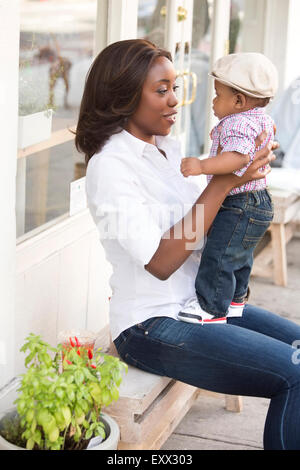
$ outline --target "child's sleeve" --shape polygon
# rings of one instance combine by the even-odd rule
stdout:
[[[237,119],[228,119],[223,122],[220,138],[220,145],[222,149],[221,153],[228,152],[236,152],[250,156],[250,161],[248,165],[234,172],[237,176],[242,176],[250,164],[255,153],[256,149],[255,140],[259,134],[258,130],[250,120],[240,117]]]

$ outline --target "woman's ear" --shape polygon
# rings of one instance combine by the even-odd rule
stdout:
[[[240,93],[236,93],[234,97],[235,101],[234,102],[236,109],[241,109],[245,107],[247,99],[246,98],[244,94]]]

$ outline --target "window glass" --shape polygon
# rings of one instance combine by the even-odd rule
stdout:
[[[190,127],[188,131],[188,139],[187,156],[193,156],[202,154],[204,150],[205,136],[205,125],[207,114],[208,78],[211,50],[213,4],[213,0],[199,0],[194,1],[193,18],[192,44],[191,55],[191,71],[197,75],[197,92],[195,101],[191,104],[190,119]]]
[[[138,30],[137,37],[147,39],[151,41],[160,47],[164,47],[165,15],[166,9],[165,11],[166,0],[139,0],[138,7]]]
[[[235,53],[242,52],[243,46],[242,42],[243,36],[243,28],[245,16],[245,0],[231,0],[230,22],[229,43],[229,53]]]
[[[97,0],[20,0],[21,12],[19,80],[19,117],[19,128],[17,190],[17,237],[68,212],[70,184],[76,177],[84,176],[83,157],[76,152],[71,132],[76,123],[86,75],[93,59],[96,20]],[[36,116],[39,111],[41,115]]]

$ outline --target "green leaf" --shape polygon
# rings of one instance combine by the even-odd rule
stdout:
[[[26,356],[25,363],[26,368],[28,365],[32,360],[35,356],[35,351],[31,352],[27,357]]]
[[[87,420],[84,420],[82,424],[85,429],[88,429],[89,428],[89,424]]]
[[[112,401],[111,396],[108,390],[104,389],[106,390],[103,390],[102,395],[102,401],[105,406],[108,406],[111,402]]]
[[[58,398],[62,399],[64,396],[64,392],[61,388],[57,388],[55,393],[57,393],[55,394],[59,397]]]
[[[33,435],[35,431],[36,430],[36,426],[37,424],[36,419],[33,419],[31,425],[31,431]]]
[[[31,409],[27,411],[26,416],[26,421],[29,423],[31,423],[34,417],[34,410]]]
[[[76,370],[74,374],[75,382],[78,386],[79,385],[83,382],[84,378],[84,375],[82,371],[80,370]]]
[[[101,403],[102,396],[101,391],[101,390],[100,386],[96,383],[91,383],[90,386],[90,393],[92,397],[96,403]]]
[[[26,445],[26,449],[31,450],[32,450],[35,444],[35,442],[33,438],[29,438],[31,439],[28,439]]]
[[[39,430],[35,430],[33,437],[32,437],[36,443],[40,446],[41,446],[41,432]]]
[[[19,414],[22,415],[24,410],[25,410],[26,406],[26,404],[25,400],[19,399],[21,400],[17,400],[17,409]]]
[[[77,403],[75,406],[75,414],[76,418],[81,417],[81,416],[83,413],[82,409],[81,408]]]
[[[55,425],[55,428],[54,426],[50,432],[49,431],[48,437],[50,442],[54,442],[58,439],[59,435],[59,430]]]
[[[85,435],[86,439],[90,439],[92,437],[93,433],[94,432],[90,429],[88,430],[87,431]]]
[[[89,409],[89,407],[88,403],[84,400],[83,399],[78,402],[79,405],[82,409],[84,413],[88,413]]]
[[[61,409],[61,411],[63,415],[65,422],[66,426],[70,426],[69,425],[71,421],[71,412],[69,407],[67,406],[63,406]]]
[[[119,397],[119,390],[115,387],[113,387],[110,391],[112,398],[115,401],[117,401]]]
[[[86,379],[94,381],[97,381],[98,380],[91,372],[87,367],[86,369],[85,367],[84,372]]]
[[[104,440],[106,436],[104,429],[102,427],[98,426],[95,434],[101,436]]]

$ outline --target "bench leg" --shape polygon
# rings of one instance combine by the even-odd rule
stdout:
[[[287,241],[286,238],[285,228],[284,224],[275,224],[271,224],[272,248],[273,252],[274,274],[274,281],[276,285],[281,286],[287,286],[287,269],[286,246]]]
[[[241,412],[243,403],[242,402],[242,398],[241,396],[229,395],[225,395],[225,407],[227,411],[237,412]]]

